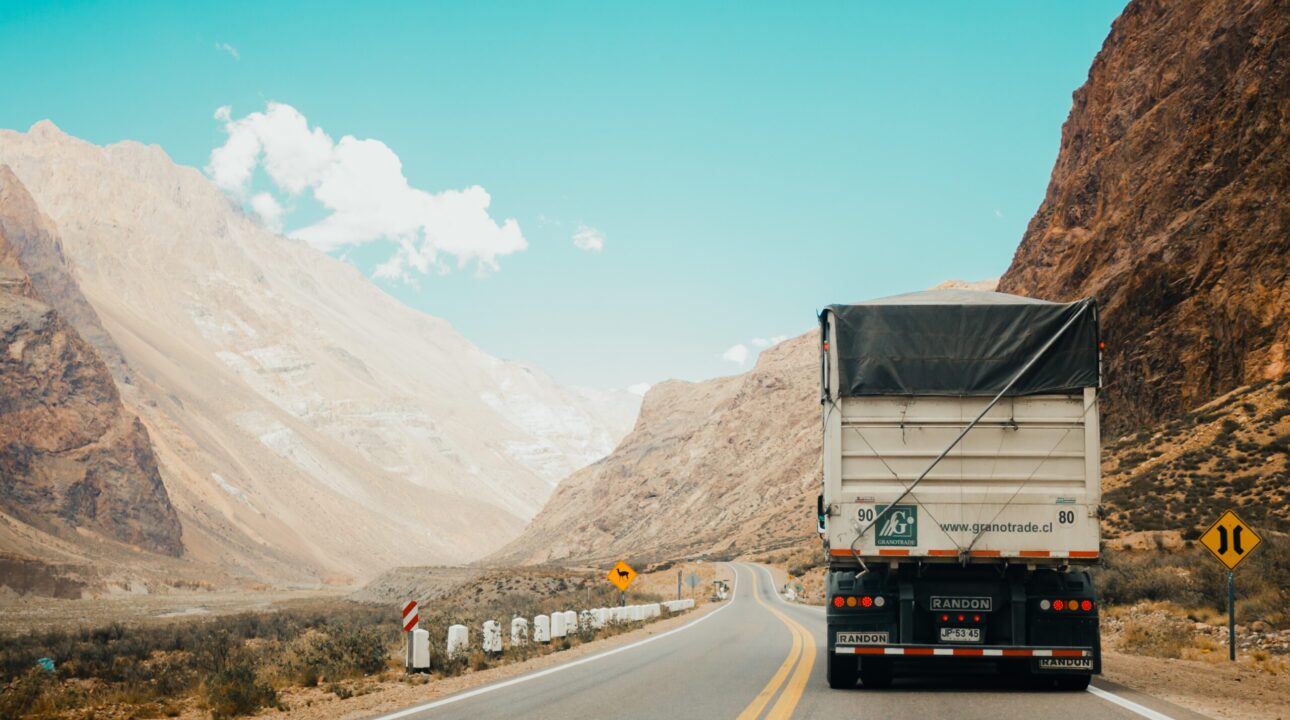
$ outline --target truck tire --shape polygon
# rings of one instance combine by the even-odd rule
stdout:
[[[826,673],[829,686],[834,689],[854,689],[857,678],[857,658],[853,655],[839,655],[831,653],[828,655]]]
[[[866,689],[885,689],[891,686],[893,679],[893,668],[890,661],[880,660],[871,660],[867,659],[860,669],[860,678],[862,686]]]
[[[1088,688],[1091,678],[1091,674],[1075,674],[1073,675],[1063,675],[1056,677],[1056,688],[1061,691],[1084,691]]]

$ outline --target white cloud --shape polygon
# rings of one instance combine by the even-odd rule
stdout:
[[[580,224],[572,238],[574,245],[583,250],[598,252],[602,250],[604,246],[605,236],[603,232],[595,228]]]
[[[747,361],[749,354],[749,348],[741,343],[728,348],[721,356],[721,359],[743,366]]]
[[[267,228],[276,232],[280,232],[282,227],[282,217],[284,213],[284,209],[278,201],[270,194],[266,192],[256,194],[250,198],[250,204],[253,210]]]
[[[222,51],[226,53],[236,60],[240,60],[240,55],[236,47],[224,42],[216,42],[214,45],[215,49]]]
[[[498,223],[488,213],[492,196],[480,186],[434,193],[409,186],[399,157],[381,141],[344,136],[337,143],[319,127],[310,128],[307,119],[290,105],[270,102],[264,112],[254,112],[235,120],[227,105],[214,112],[228,136],[224,145],[213,150],[206,171],[219,188],[244,200],[256,169],[261,167],[277,189],[291,198],[309,192],[329,213],[321,221],[289,233],[326,252],[386,239],[396,244],[396,251],[374,271],[377,276],[411,280],[412,273],[447,272],[446,256],[456,259],[459,268],[474,260],[480,269],[497,269],[497,258],[527,249],[527,242],[514,218]]]
[[[639,396],[644,396],[651,387],[651,384],[647,383],[640,383],[631,385],[626,388],[627,392]]]

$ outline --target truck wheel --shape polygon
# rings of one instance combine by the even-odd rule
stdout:
[[[831,653],[828,656],[826,672],[829,686],[834,689],[851,689],[855,687],[857,676],[857,658],[853,655],[839,655]]]
[[[863,687],[867,689],[885,689],[891,686],[893,679],[893,668],[890,661],[872,660],[866,660],[860,671],[860,679]]]
[[[1088,688],[1091,678],[1091,674],[1079,674],[1075,675],[1062,675],[1056,677],[1056,686],[1058,690],[1065,691],[1084,691]]]

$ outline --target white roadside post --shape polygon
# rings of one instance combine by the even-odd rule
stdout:
[[[577,632],[579,625],[579,616],[577,612],[571,610],[563,612],[567,632],[571,635]]]
[[[484,621],[483,628],[483,639],[482,648],[484,652],[492,654],[499,654],[503,651],[502,640],[501,627],[499,623],[492,620]]]
[[[560,639],[566,637],[568,632],[565,612],[554,612],[550,617],[550,635],[552,640]]]
[[[411,649],[408,666],[413,671],[428,671],[430,667],[429,640],[429,633],[426,629],[416,628],[409,635]]]
[[[584,610],[580,612],[577,626],[585,630],[593,630],[598,627],[596,623],[595,612],[594,610]]]
[[[544,614],[539,614],[534,617],[533,622],[533,641],[540,643],[549,643],[551,638],[551,621],[550,617]]]
[[[468,628],[464,625],[457,624],[452,625],[448,628],[446,649],[447,653],[450,658],[455,657],[460,653],[466,652],[469,648],[469,633]]]
[[[517,617],[512,620],[511,627],[511,643],[512,647],[516,647],[526,645],[529,639],[528,630],[528,620],[521,617]]]

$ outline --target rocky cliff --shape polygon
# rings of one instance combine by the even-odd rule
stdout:
[[[1061,301],[1092,295],[1099,299],[1106,352],[1105,428],[1115,434],[1148,428],[1246,383],[1279,376],[1287,370],[1290,324],[1290,165],[1286,135],[1290,125],[1290,11],[1274,0],[1133,0],[1116,22],[1075,98],[1046,195],[1000,284],[1000,291]]]
[[[179,520],[164,487],[146,430],[136,416],[124,409],[109,369],[96,352],[48,301],[44,291],[49,290],[89,324],[98,320],[70,281],[54,229],[7,167],[0,166],[0,510],[34,528],[60,536],[95,534],[148,550],[177,557],[183,550]]]

